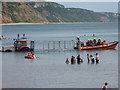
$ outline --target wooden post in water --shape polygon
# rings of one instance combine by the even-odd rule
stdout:
[[[71,50],[71,41],[69,41],[70,47]]]
[[[49,40],[48,42],[48,51],[49,49]]]
[[[64,41],[64,49],[66,49],[66,41]]]
[[[53,41],[53,48],[55,51],[55,41]]]
[[[73,49],[73,40],[71,40],[71,49]]]
[[[70,41],[68,41],[68,49],[70,49]]]
[[[2,47],[2,52],[4,52],[4,47]]]
[[[60,48],[60,40],[59,42],[59,50]]]
[[[68,41],[66,41],[66,49],[68,48],[68,44],[67,46]]]
[[[30,44],[30,51],[34,51],[34,47],[35,45],[34,41],[31,41]]]
[[[79,41],[79,48],[77,49],[81,50],[81,43]]]
[[[44,49],[44,41],[43,43],[43,51]]]

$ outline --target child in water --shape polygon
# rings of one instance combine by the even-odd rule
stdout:
[[[68,57],[65,62],[66,64],[70,64],[69,63]]]

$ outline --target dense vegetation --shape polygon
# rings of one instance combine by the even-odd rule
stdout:
[[[62,5],[52,2],[41,2],[37,3],[33,2],[4,2],[6,3],[2,3],[3,9],[2,14],[3,18],[2,22],[5,23],[16,23],[20,22],[37,23],[42,23],[59,22],[113,22],[117,21],[117,15],[113,13],[102,13],[94,12],[89,10],[78,8],[66,8]]]

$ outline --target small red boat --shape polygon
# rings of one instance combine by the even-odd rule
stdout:
[[[29,55],[31,56],[28,55],[26,56],[25,57],[25,58],[30,59],[36,59],[36,57]]]
[[[106,43],[103,45],[90,46],[85,46],[78,48],[81,50],[90,50],[101,49],[102,51],[102,49],[106,50],[111,49],[115,49],[116,45],[117,47],[118,42],[117,41],[113,41],[115,42]],[[76,47],[74,47],[74,49],[79,49]]]

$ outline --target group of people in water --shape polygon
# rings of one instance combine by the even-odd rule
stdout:
[[[79,54],[76,58],[73,56],[71,57],[70,62],[68,58],[66,59],[65,63],[67,64],[72,63],[70,64],[75,64],[77,61],[77,64],[83,63],[83,60]],[[95,55],[95,59],[92,54],[90,55],[91,54],[87,54],[87,59],[89,64],[91,62],[92,63],[96,63],[94,62],[99,63],[99,54],[97,52]]]
[[[92,39],[94,40],[87,40],[86,42],[86,46],[94,46],[99,45],[103,45],[107,42],[105,40],[101,41],[101,39],[95,40],[97,39]],[[79,47],[81,43],[81,47],[85,46],[83,42],[80,41],[79,37],[77,37],[77,47]]]
[[[78,65],[79,64],[83,62],[83,60],[80,56],[79,54],[76,58],[73,56],[72,55],[71,60],[70,62],[67,57],[66,62],[66,64],[70,64],[68,63],[71,62],[71,64],[75,64],[77,60]]]
[[[95,63],[96,60],[96,63],[99,63],[99,54],[97,52],[95,55],[95,59],[91,53],[91,55],[87,54],[87,58],[89,64],[90,60],[92,63]]]

